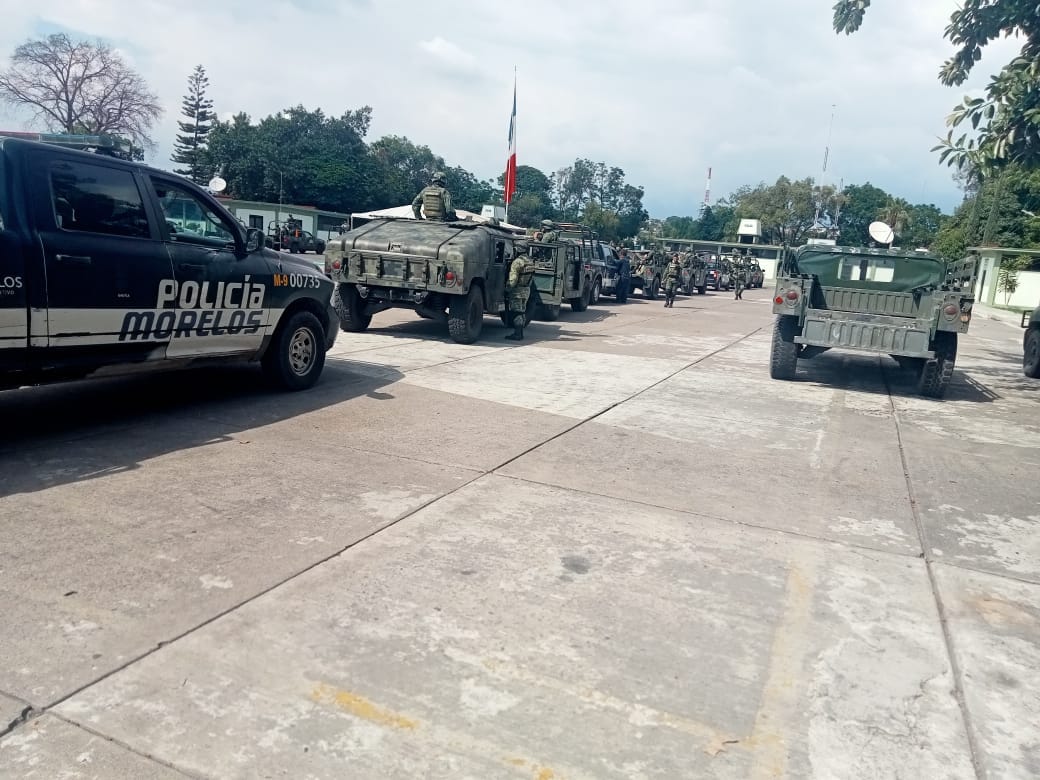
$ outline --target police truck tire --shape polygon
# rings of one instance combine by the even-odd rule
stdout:
[[[773,379],[790,380],[795,379],[797,366],[799,346],[794,340],[798,332],[798,318],[786,315],[779,315],[776,320],[773,333],[770,358],[770,375]]]
[[[593,283],[591,290],[589,303],[592,305],[596,305],[600,304],[602,295],[602,288],[600,279],[597,278]]]
[[[1032,327],[1027,332],[1024,338],[1024,346],[1023,369],[1025,376],[1032,378],[1040,378],[1040,328]]]
[[[298,311],[280,324],[262,359],[262,367],[269,379],[285,390],[296,391],[308,389],[316,383],[322,372],[325,361],[325,332],[316,316],[308,311]]]
[[[333,305],[338,315],[341,329],[345,332],[363,332],[371,325],[372,315],[361,314],[362,302],[355,286],[348,284],[339,284],[334,290],[332,298]]]
[[[697,287],[697,294],[700,295],[705,295],[707,290],[707,285],[702,285]]]
[[[454,296],[449,307],[448,322],[448,328],[450,336],[456,343],[465,344],[472,344],[479,338],[482,331],[484,309],[482,288],[474,283],[466,296]]]
[[[918,387],[919,394],[933,398],[941,398],[945,393],[952,377],[956,359],[957,347],[957,334],[939,331],[936,335],[932,348],[935,354],[934,359],[924,361],[921,371]]]

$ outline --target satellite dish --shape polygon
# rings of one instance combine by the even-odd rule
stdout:
[[[894,240],[895,235],[893,229],[886,223],[879,221],[875,221],[870,224],[868,228],[868,232],[871,238],[876,242],[880,244],[890,245]]]
[[[208,187],[212,192],[217,193],[223,192],[227,186],[227,182],[219,176],[216,176],[210,180]]]

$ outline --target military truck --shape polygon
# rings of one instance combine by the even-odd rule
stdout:
[[[589,305],[595,305],[600,302],[607,265],[596,233],[586,226],[575,223],[556,223],[555,229],[559,240],[573,247],[573,253],[567,252],[563,259],[567,265],[565,277],[568,286],[565,292],[565,298],[570,304],[572,310],[578,312],[585,311]]]
[[[1040,305],[1031,312],[1024,312],[1022,318],[1022,326],[1025,330],[1023,341],[1023,371],[1026,376],[1032,378],[1040,378]]]
[[[951,379],[956,358],[958,335],[968,331],[974,302],[972,288],[979,259],[974,255],[952,264],[924,251],[826,246],[805,246],[786,254],[776,284],[772,307],[776,316],[770,360],[770,375],[776,379],[794,379],[798,360],[810,358],[832,348],[891,355],[904,367],[918,371],[917,391],[928,397],[942,397]]]
[[[682,260],[683,268],[681,280],[681,289],[688,295],[698,294],[702,295],[706,293],[707,287],[707,276],[708,272],[707,261],[703,253],[688,253],[683,256]]]
[[[630,258],[632,270],[629,288],[630,293],[640,289],[646,299],[656,299],[660,292],[664,271],[669,261],[669,256],[658,249],[649,249],[632,253]]]
[[[505,290],[509,264],[518,252],[516,235],[492,224],[416,220],[408,218],[375,219],[328,241],[324,255],[325,270],[335,284],[333,302],[344,332],[366,331],[374,315],[389,308],[410,308],[420,316],[446,324],[450,337],[458,343],[471,344],[480,337],[485,313],[506,319]],[[528,309],[528,321],[538,309],[558,312],[564,285],[562,278],[558,285],[545,284],[547,292],[533,295]],[[560,274],[557,245],[547,245],[551,251],[538,251],[543,274]],[[565,251],[570,243],[560,245]]]

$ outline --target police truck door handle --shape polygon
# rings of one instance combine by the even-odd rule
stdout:
[[[55,254],[55,261],[61,262],[81,264],[88,265],[92,263],[92,258],[88,256],[72,255],[62,254]]]

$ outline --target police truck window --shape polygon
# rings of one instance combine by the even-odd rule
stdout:
[[[64,230],[143,238],[149,237],[149,230],[141,196],[134,177],[130,172],[88,164],[63,162],[54,166],[51,171],[52,203],[57,226]]]

